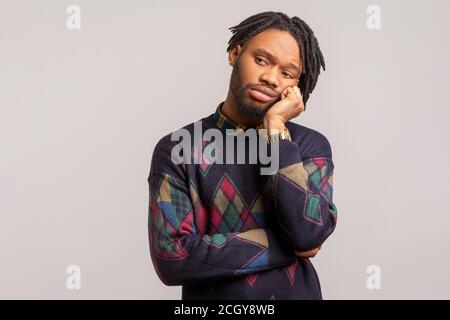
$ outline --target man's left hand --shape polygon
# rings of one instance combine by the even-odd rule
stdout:
[[[297,117],[300,113],[304,111],[304,105],[302,96],[299,87],[295,85],[295,86],[285,88],[281,95],[281,100],[272,106],[267,112],[264,117],[263,124],[266,129],[273,129],[284,130],[284,124],[291,119]]]

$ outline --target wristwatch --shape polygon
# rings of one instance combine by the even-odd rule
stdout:
[[[288,128],[286,128],[280,132],[275,133],[273,134],[267,135],[267,143],[271,143],[273,141],[285,140],[292,141],[291,138],[290,132],[289,132]]]

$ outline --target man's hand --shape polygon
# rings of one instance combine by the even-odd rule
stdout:
[[[282,91],[281,96],[281,100],[273,105],[265,114],[263,122],[264,128],[271,130],[272,129],[276,129],[281,131],[285,128],[284,124],[291,119],[297,117],[305,109],[302,96],[299,87],[295,85],[295,86],[286,88]]]
[[[310,258],[315,257],[318,252],[321,248],[321,245],[320,247],[307,251],[303,252],[295,251],[295,254],[299,257],[306,258]]]

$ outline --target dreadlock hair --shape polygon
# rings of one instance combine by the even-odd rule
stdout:
[[[282,12],[267,11],[252,16],[244,20],[237,25],[229,28],[233,34],[228,42],[227,53],[238,44],[242,45],[248,40],[264,30],[271,28],[289,32],[296,40],[300,47],[302,66],[302,73],[299,78],[299,87],[303,97],[303,101],[306,109],[306,103],[309,97],[316,85],[321,67],[325,70],[325,62],[317,40],[311,28],[302,20],[295,16],[291,18]]]

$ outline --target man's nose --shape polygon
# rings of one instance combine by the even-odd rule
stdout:
[[[278,75],[276,69],[277,68],[270,68],[260,76],[261,80],[261,81],[271,88],[275,88],[278,87]]]

